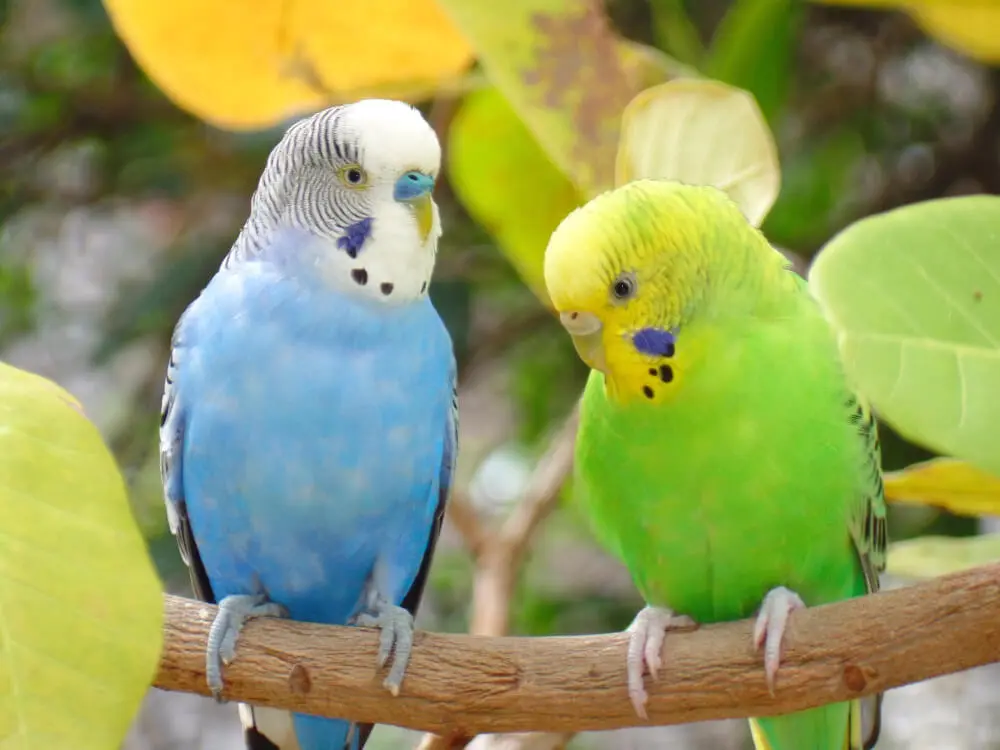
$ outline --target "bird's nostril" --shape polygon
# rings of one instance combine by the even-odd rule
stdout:
[[[573,320],[577,319],[578,315],[578,313],[576,312],[572,312],[570,317]]]
[[[418,174],[414,173],[410,173],[408,176],[410,180],[415,182],[419,180]]]

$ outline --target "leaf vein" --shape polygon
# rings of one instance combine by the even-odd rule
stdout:
[[[846,331],[843,336],[848,340],[853,339],[857,341],[869,340],[874,342],[893,343],[903,346],[960,353],[965,356],[991,360],[1000,360],[1000,347],[993,349],[986,347],[940,340],[927,337],[889,333],[850,331]]]

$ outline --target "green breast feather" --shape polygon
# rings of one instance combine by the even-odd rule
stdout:
[[[705,356],[674,399],[658,404],[636,401],[624,405],[609,401],[602,373],[592,373],[584,398],[577,452],[580,499],[592,519],[596,535],[626,563],[647,603],[693,617],[698,622],[728,621],[753,616],[769,589],[788,585],[810,606],[878,591],[878,576],[886,561],[886,518],[877,427],[870,409],[846,388],[839,361],[827,342],[826,322],[811,314],[802,319],[703,335],[735,338],[738,343]],[[835,719],[848,707],[828,707],[776,720],[766,719],[754,730],[774,739],[770,750],[784,750],[783,730],[797,737],[817,735],[816,725],[843,725]],[[863,738],[876,736],[880,696],[867,700],[863,718],[853,719]],[[804,334],[820,331],[816,345],[802,346]],[[678,357],[685,341],[678,337]]]

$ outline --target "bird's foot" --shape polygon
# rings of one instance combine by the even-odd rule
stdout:
[[[755,624],[753,636],[755,650],[764,646],[765,675],[770,693],[774,694],[775,682],[781,659],[784,634],[790,613],[796,610],[805,608],[805,604],[796,593],[784,587],[775,587],[765,596]]]
[[[233,595],[225,597],[219,602],[218,611],[209,631],[206,653],[206,680],[215,700],[220,703],[225,702],[220,698],[223,687],[222,667],[231,663],[235,659],[236,646],[239,634],[246,622],[251,619],[264,616],[275,617],[288,617],[287,610],[279,604],[269,601],[264,594],[257,595]]]
[[[374,613],[363,612],[354,618],[353,624],[365,627],[380,628],[380,641],[377,662],[379,668],[385,667],[390,655],[394,655],[392,666],[383,684],[394,696],[398,696],[412,650],[414,629],[413,617],[410,612],[379,597],[373,607]]]
[[[630,635],[627,657],[627,674],[629,695],[637,715],[644,720],[648,718],[645,705],[649,699],[644,687],[643,680],[644,667],[648,669],[654,681],[658,678],[658,672],[662,664],[662,648],[667,630],[696,628],[698,624],[690,617],[676,614],[671,610],[664,608],[647,606],[639,612],[626,630]]]

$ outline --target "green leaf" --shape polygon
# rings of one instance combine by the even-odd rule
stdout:
[[[776,148],[772,135],[752,97],[745,92],[716,81],[693,79],[679,79],[646,89],[631,101],[622,116],[622,136],[616,163],[616,185],[643,178],[675,180],[694,185],[710,185],[727,192],[753,225],[758,227],[774,203],[779,191],[781,177]]]
[[[489,88],[473,92],[465,98],[451,125],[449,136],[449,180],[457,196],[471,216],[493,236],[503,252],[534,293],[544,302],[548,299],[543,277],[543,256],[549,237],[562,219],[581,203],[580,197],[570,181],[552,163],[499,91]]]
[[[983,195],[935,200],[907,206],[857,222],[832,239],[820,253],[810,272],[810,283],[837,331],[845,366],[861,392],[871,400],[879,414],[905,438],[943,454],[967,460],[1000,475],[1000,353],[1000,197]]]
[[[717,29],[703,67],[705,75],[751,92],[767,119],[772,122],[786,99],[793,69],[792,60],[798,27],[802,16],[801,0],[738,0],[729,9]]]
[[[650,48],[625,41],[615,33],[599,2],[572,0],[514,0],[510,3],[463,0],[438,0],[475,49],[489,80],[498,88],[559,170],[566,174],[583,194],[593,195],[613,186],[615,154],[619,135],[619,118],[631,98],[648,85],[663,80],[672,64],[669,58]]]
[[[685,8],[684,0],[650,0],[649,5],[655,41],[660,48],[664,49],[683,63],[696,66],[700,63],[704,50],[698,30],[690,18]]]
[[[63,747],[79,750],[108,750],[119,746],[156,671],[162,640],[162,601],[160,584],[130,510],[121,475],[97,431],[72,396],[48,380],[0,363],[0,561],[0,745],[6,750],[48,750]]]
[[[930,579],[1000,560],[1000,534],[987,534],[982,536],[965,537],[926,536],[894,543],[890,546],[886,572],[891,575],[914,579]]]

